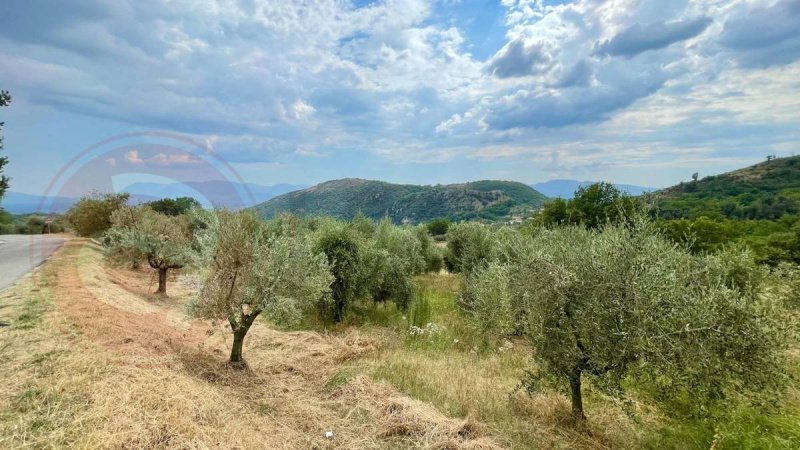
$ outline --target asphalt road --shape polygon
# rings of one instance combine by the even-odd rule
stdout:
[[[63,244],[64,239],[54,235],[0,235],[0,290],[9,286],[22,276],[40,264]]]

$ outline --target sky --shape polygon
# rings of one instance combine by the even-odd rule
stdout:
[[[767,154],[788,155],[800,152],[800,0],[501,0],[61,0],[4,0],[0,23],[0,89],[11,91],[12,106],[0,109],[12,192],[42,193],[83,152],[99,142],[128,133],[142,133],[140,145],[153,149],[168,144],[156,132],[187,137],[245,181],[267,185],[281,183],[312,184],[331,179],[355,177],[407,183],[431,184],[503,178],[530,183],[561,178],[608,181],[662,187],[690,179],[692,173],[715,174],[762,161]],[[101,160],[111,164],[126,159],[128,169],[145,175],[157,166],[160,178],[195,162],[196,158],[135,151],[136,142],[125,142],[128,151]]]

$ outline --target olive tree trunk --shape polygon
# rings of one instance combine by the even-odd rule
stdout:
[[[243,345],[244,339],[248,330],[244,328],[240,328],[234,331],[234,336],[232,348],[230,356],[230,362],[235,364],[242,363],[243,359]]]
[[[243,343],[246,335],[256,318],[261,313],[261,309],[256,309],[251,313],[242,315],[238,323],[231,319],[229,319],[234,336],[230,357],[230,364],[235,368],[242,368],[246,367],[243,357]]]
[[[158,268],[159,278],[159,283],[158,288],[156,292],[158,294],[162,294],[166,295],[167,291],[166,289],[167,283],[167,270],[169,269],[163,268]]]
[[[581,376],[582,370],[576,367],[573,373],[569,377],[571,394],[572,414],[573,418],[576,422],[583,423],[586,419],[583,407],[581,381]]]

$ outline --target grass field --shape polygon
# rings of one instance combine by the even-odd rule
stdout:
[[[0,355],[0,448],[624,448],[796,448],[800,438],[800,404],[797,389],[790,390],[782,407],[769,415],[740,407],[727,422],[675,421],[648,405],[636,404],[633,415],[626,414],[620,405],[587,386],[588,429],[572,428],[568,400],[557,392],[543,392],[530,396],[516,388],[524,371],[536,362],[524,340],[505,341],[475,332],[455,306],[458,278],[448,275],[429,275],[417,280],[431,307],[420,314],[429,320],[412,330],[409,315],[391,305],[360,305],[346,325],[330,329],[279,331],[262,322],[255,325],[245,341],[246,372],[227,367],[230,333],[225,326],[187,319],[183,307],[191,295],[190,286],[172,280],[169,299],[148,294],[156,289],[151,272],[106,267],[99,247],[87,240],[69,241],[47,264],[0,294]]]

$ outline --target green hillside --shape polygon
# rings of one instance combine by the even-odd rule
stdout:
[[[709,176],[697,181],[683,183],[653,194],[660,218],[667,219],[692,219],[703,216],[714,218],[763,220],[777,220],[786,215],[797,215],[800,211],[800,156],[775,159],[731,172],[715,176]]]
[[[694,251],[715,251],[729,244],[743,244],[754,250],[759,261],[774,265],[783,262],[800,263],[800,156],[777,159],[716,176],[707,177],[701,180],[681,184],[652,194],[655,206],[653,214],[658,216],[660,225],[665,234],[678,242],[688,243]]]
[[[350,220],[359,210],[368,217],[378,219],[388,215],[395,223],[405,219],[415,223],[442,217],[457,220],[477,219],[492,221],[504,220],[514,212],[540,208],[546,197],[523,183],[490,180],[459,184],[430,186],[393,184],[384,182],[359,179],[344,179],[325,182],[307,189],[292,192],[274,198],[254,207],[262,217],[269,218],[281,212],[291,212],[303,215],[329,215]]]

